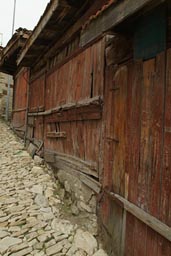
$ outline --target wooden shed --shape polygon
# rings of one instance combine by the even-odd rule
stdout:
[[[17,61],[19,67],[26,67],[30,68],[29,83],[28,112],[26,130],[27,143],[37,147],[37,153],[42,155],[46,161],[59,169],[77,176],[97,194],[97,212],[104,241],[110,256],[154,256],[171,256],[171,206],[170,202],[171,186],[171,70],[171,38],[170,1],[156,0],[125,0],[121,1],[113,0],[82,1],[72,0],[52,0],[45,11],[38,24],[24,46]],[[20,98],[16,92],[15,99]]]

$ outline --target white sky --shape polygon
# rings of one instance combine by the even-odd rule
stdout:
[[[15,30],[20,27],[26,28],[30,30],[33,30],[39,20],[40,17],[43,13],[47,5],[50,0],[16,0],[16,7]],[[12,28],[13,14],[14,0],[0,0],[0,31],[3,35],[3,39],[1,39],[2,37],[0,33],[0,44],[2,40],[2,45],[5,46],[10,39],[12,35]]]

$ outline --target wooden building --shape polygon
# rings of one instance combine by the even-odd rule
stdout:
[[[19,28],[8,43],[6,47],[2,50],[0,58],[0,71],[13,76],[14,80],[13,102],[12,103],[12,119],[11,124],[17,134],[21,137],[23,137],[25,133],[25,131],[27,115],[26,109],[27,105],[27,101],[28,73],[28,68],[21,67],[23,68],[19,69],[16,61],[17,60],[19,53],[24,45],[29,36],[30,36],[31,32],[25,29]]]
[[[171,62],[171,34],[170,1],[156,0],[99,0],[95,1],[67,0],[52,0],[45,11],[38,24],[22,49],[17,61],[18,73],[16,77],[15,98],[16,103],[20,98],[19,92],[24,94],[24,89],[17,91],[17,87],[22,88],[24,81],[19,79],[23,67],[29,68],[28,104],[25,131],[26,143],[39,154],[43,156],[47,162],[58,168],[77,176],[88,186],[97,193],[97,213],[105,244],[110,256],[117,256],[171,256],[171,206],[170,202],[171,186]],[[19,116],[12,120],[16,123]]]

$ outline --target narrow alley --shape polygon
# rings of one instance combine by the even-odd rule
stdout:
[[[78,225],[73,223],[64,217],[61,206],[65,204],[58,194],[57,186],[58,182],[53,177],[48,167],[42,164],[41,159],[38,158],[33,160],[24,149],[24,144],[18,139],[4,122],[0,120],[0,255],[22,256],[27,255],[41,256],[46,255],[66,255],[85,256],[90,255],[99,256],[106,256],[105,252],[99,248],[96,238],[90,233],[84,229],[81,229]]]
[[[55,0],[29,1],[23,5],[22,1],[12,0],[13,4],[9,6],[2,0],[1,7],[5,16],[0,17],[0,40],[8,32],[1,28],[3,24],[9,25],[4,18],[10,21],[13,7],[13,22],[8,41],[0,47],[0,256],[22,256],[27,255],[44,256],[171,256],[171,0]],[[24,21],[27,16],[29,23],[25,25]],[[46,2],[41,11],[40,4]],[[29,25],[35,18],[34,25]],[[16,21],[21,20],[20,26]]]

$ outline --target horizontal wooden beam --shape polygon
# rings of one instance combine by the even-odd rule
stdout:
[[[45,106],[38,106],[36,107],[31,107],[29,111],[31,114],[32,112],[34,113],[37,112],[35,113],[41,112],[41,114],[43,110],[44,112]]]
[[[86,174],[87,175],[94,176],[92,177],[98,178],[97,164],[95,163],[91,163],[87,161],[85,161],[77,157],[70,155],[53,151],[49,150],[45,150],[44,155],[45,161],[54,165],[58,168],[70,169],[71,170]]]
[[[102,116],[102,110],[101,106],[91,105],[90,106],[86,106],[78,108],[71,109],[63,111],[61,111],[55,114],[49,115],[51,116],[46,117],[45,122],[48,123],[68,122],[82,121],[91,120],[100,120]]]
[[[81,36],[80,45],[82,47],[99,37],[102,34],[110,30],[124,21],[131,16],[139,11],[143,8],[150,4],[154,3],[154,0],[127,0],[123,1],[118,1],[118,4],[115,3],[112,5],[96,18],[91,21],[90,22],[83,31]],[[158,5],[163,2],[165,1],[161,0],[156,0],[155,2],[157,6]]]
[[[82,183],[88,187],[97,194],[99,194],[101,190],[101,184],[97,181],[91,177],[83,173],[66,166],[61,165],[60,167],[60,165],[56,165],[57,168],[59,168],[65,172],[67,172],[72,175],[78,177]],[[65,167],[65,169],[63,168]]]
[[[27,108],[23,108],[19,109],[15,109],[11,112],[15,113],[18,112],[22,112],[26,111]]]
[[[63,111],[65,111],[73,109],[77,109],[86,107],[91,106],[97,106],[102,107],[103,102],[103,98],[100,96],[96,96],[98,97],[95,97],[88,99],[72,103],[70,103],[58,106],[59,107],[55,108],[42,112],[36,113],[39,111],[37,111],[38,109],[36,108],[34,113],[29,112],[28,115],[29,116],[46,116]]]
[[[163,237],[171,242],[171,227],[170,227],[163,223],[159,220],[138,207],[124,198],[119,195],[105,190],[106,193],[116,202],[121,206],[128,212],[144,223],[159,234]]]

